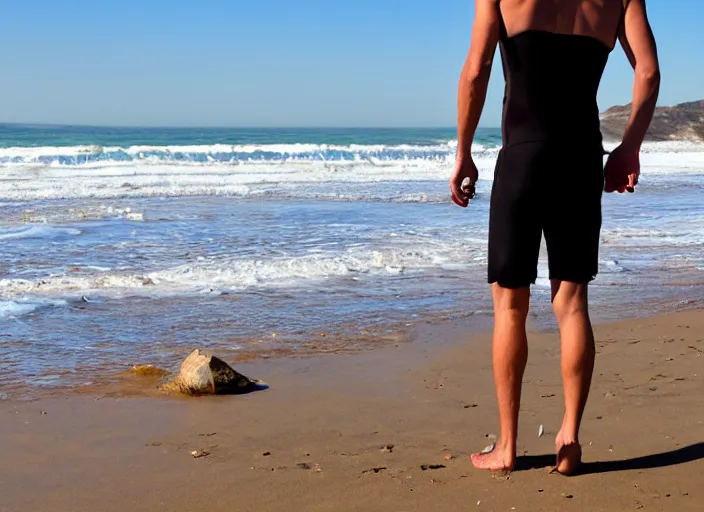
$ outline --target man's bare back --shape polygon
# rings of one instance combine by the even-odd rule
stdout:
[[[621,21],[624,4],[624,0],[500,0],[500,7],[509,37],[528,30],[539,30],[562,34],[568,34],[588,36],[597,39],[610,48],[614,45],[618,28]]]

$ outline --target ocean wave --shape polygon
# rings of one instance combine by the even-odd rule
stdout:
[[[377,199],[395,201],[406,195],[409,201],[426,201],[430,197],[424,189],[409,195],[402,189],[400,195],[366,191],[362,194],[346,190],[359,184],[400,184],[424,181],[440,182],[449,179],[454,162],[456,141],[446,141],[432,145],[340,145],[309,144],[166,146],[132,146],[128,148],[84,146],[24,148],[20,147],[0,149],[0,171],[3,185],[0,189],[0,201],[23,201],[86,198],[209,196],[259,197],[264,196],[353,200]],[[704,175],[704,145],[679,142],[658,142],[644,144],[642,159],[644,184],[649,176]],[[480,184],[492,182],[499,146],[476,144],[473,155],[480,172]]]
[[[139,295],[171,295],[176,294],[221,291],[239,291],[254,287],[283,287],[309,284],[324,279],[340,277],[355,279],[366,274],[383,275],[393,275],[429,269],[436,269],[451,263],[458,268],[480,265],[484,260],[485,251],[481,244],[471,249],[466,243],[458,244],[431,243],[422,247],[399,246],[382,250],[358,248],[339,254],[313,252],[303,255],[263,259],[204,258],[200,261],[157,270],[140,272],[128,270],[104,269],[92,270],[88,267],[80,271],[38,278],[10,278],[0,279],[0,297],[11,299],[26,296],[51,296],[93,292],[103,294],[130,292]]]
[[[38,165],[73,166],[101,163],[163,163],[232,164],[271,162],[293,162],[297,161],[312,162],[383,162],[417,160],[442,161],[454,157],[457,144],[455,140],[433,145],[365,145],[355,144],[347,145],[305,144],[185,145],[112,147],[92,146],[42,147],[13,147],[0,149],[0,165]],[[475,144],[472,150],[478,154],[497,154],[498,147]]]
[[[631,248],[660,247],[676,247],[685,248],[701,246],[704,235],[704,223],[696,221],[688,221],[686,225],[687,230],[682,230],[680,226],[669,225],[666,230],[660,229],[609,228],[602,228],[601,235],[603,243],[607,245],[623,245]]]
[[[73,228],[60,228],[49,226],[33,225],[35,226],[26,226],[4,229],[0,229],[0,241],[35,238],[53,238],[69,236],[77,236],[81,234],[80,230]]]
[[[61,300],[39,299],[28,299],[24,298],[12,301],[4,301],[0,300],[0,319],[9,318],[14,318],[32,313],[38,309],[45,307],[58,307],[66,305],[66,301]]]
[[[2,176],[6,186],[0,187],[0,200],[17,201],[84,198],[207,196],[227,195],[245,197],[274,195],[278,197],[296,197],[345,199],[349,197],[377,197],[381,194],[368,191],[360,195],[354,189],[365,184],[372,188],[395,183],[398,189],[403,189],[411,182],[448,180],[453,166],[446,162],[411,161],[376,165],[368,163],[293,163],[286,165],[255,164],[235,167],[171,165],[110,166],[97,169],[87,169],[83,167],[49,167],[41,169],[6,169]],[[483,182],[489,182],[493,176],[494,159],[477,160]],[[397,194],[385,192],[389,200],[398,200]],[[420,198],[423,190],[414,195]]]
[[[87,145],[75,146],[53,146],[0,148],[0,166],[91,166],[129,164],[160,164],[237,165],[253,163],[326,162],[359,162],[378,163],[410,161],[429,161],[442,162],[454,159],[457,146],[457,140],[450,140],[436,144],[420,145],[407,144],[395,145],[374,144],[370,145],[358,144],[341,145],[327,144],[244,144],[234,145],[222,144],[200,145],[136,145],[128,147]],[[704,150],[704,144],[680,141],[646,142],[641,149],[644,154],[660,154],[669,156],[673,153],[691,153],[698,162]],[[472,149],[475,158],[494,158],[500,149],[499,145],[474,143]],[[616,145],[612,143],[606,143],[605,148],[611,151]]]

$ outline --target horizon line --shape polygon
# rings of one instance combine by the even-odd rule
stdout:
[[[373,126],[356,125],[350,126],[320,125],[226,125],[182,125],[118,124],[62,123],[22,122],[6,122],[0,121],[0,127],[17,126],[33,128],[105,128],[128,129],[221,129],[254,130],[287,129],[314,129],[337,130],[367,130],[371,129],[390,130],[403,130],[432,129],[457,130],[457,126],[448,126],[432,125],[424,126],[420,125],[406,126]],[[481,125],[477,128],[492,129],[500,129],[500,126]]]

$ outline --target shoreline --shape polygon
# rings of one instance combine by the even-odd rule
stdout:
[[[493,323],[493,311],[481,311],[465,313],[454,310],[411,319],[403,323],[397,323],[362,329],[356,336],[349,333],[342,338],[331,332],[323,338],[329,346],[317,346],[310,348],[270,347],[259,350],[254,348],[230,350],[205,346],[194,346],[183,350],[183,357],[170,366],[155,365],[157,369],[165,371],[174,377],[181,362],[193,349],[200,348],[213,352],[236,368],[252,367],[254,372],[266,373],[269,368],[292,368],[336,356],[361,357],[367,352],[374,352],[403,347],[407,350],[414,350],[419,338],[423,338],[431,330],[443,331],[454,325],[463,325],[464,335],[473,338],[490,336]],[[102,377],[96,370],[83,374],[88,381],[85,385],[40,385],[30,388],[22,384],[0,386],[0,402],[34,402],[50,398],[58,398],[74,396],[98,396],[105,393],[115,396],[161,396],[153,391],[160,382],[159,378],[138,376],[133,373],[134,366],[154,365],[152,360],[136,360],[122,366],[111,364],[102,368]],[[614,313],[606,314],[601,306],[598,312],[592,312],[592,321],[595,328],[626,322],[634,322],[649,318],[704,310],[704,302],[688,299],[680,303],[650,304],[641,315],[633,309],[628,310],[623,318],[613,321]],[[557,325],[550,309],[549,301],[541,295],[544,290],[540,290],[532,296],[532,304],[527,323],[529,334],[548,335],[557,333]],[[316,330],[308,335],[312,344],[319,334]],[[286,333],[279,333],[284,339]]]
[[[414,329],[410,341],[359,353],[234,363],[232,367],[250,377],[264,379],[271,388],[240,397],[170,398],[118,387],[30,401],[0,401],[0,439],[6,459],[0,470],[0,511],[37,510],[218,510],[412,510],[556,510],[697,510],[704,497],[699,480],[704,467],[704,372],[701,365],[704,349],[704,312],[701,308],[596,326],[597,368],[581,434],[587,474],[574,478],[547,474],[554,459],[554,437],[561,420],[559,346],[555,332],[533,332],[530,336],[530,354],[524,384],[519,441],[519,466],[507,479],[472,469],[468,454],[491,443],[487,437],[498,429],[491,367],[489,333],[469,332],[467,319],[424,324]],[[538,439],[538,425],[544,425],[545,435]],[[208,454],[195,459],[189,452]]]
[[[362,357],[366,353],[402,348],[408,351],[417,350],[418,339],[426,337],[430,331],[453,332],[453,338],[461,333],[454,333],[452,325],[462,325],[463,335],[473,339],[490,337],[493,321],[493,311],[481,311],[465,313],[454,310],[411,319],[406,322],[361,329],[357,335],[352,335],[351,331],[342,337],[336,336],[343,333],[325,333],[326,346],[318,345],[310,348],[270,347],[259,350],[253,348],[231,350],[201,346],[195,346],[183,350],[183,358],[168,366],[155,365],[156,370],[168,372],[167,379],[176,375],[181,362],[193,349],[200,348],[214,353],[237,369],[252,367],[252,372],[265,374],[272,366],[277,372],[280,367],[293,372],[297,367],[324,361],[331,357]],[[83,374],[88,381],[85,385],[74,385],[62,384],[22,388],[22,383],[0,386],[0,403],[21,403],[75,396],[99,396],[103,394],[120,397],[165,397],[155,390],[165,377],[138,376],[132,371],[135,366],[151,366],[154,362],[147,360],[136,360],[122,366],[112,364],[102,367],[102,377],[94,370]],[[592,321],[595,328],[606,328],[610,325],[670,315],[704,310],[704,302],[688,298],[680,303],[650,304],[642,314],[630,308],[620,320],[613,320],[614,313],[607,314],[602,306],[592,313]],[[540,295],[546,290],[540,290],[532,296],[532,304],[527,323],[528,333],[541,336],[557,333],[557,325],[545,297]],[[319,333],[315,331],[307,334],[313,345]],[[285,339],[286,332],[278,334]]]

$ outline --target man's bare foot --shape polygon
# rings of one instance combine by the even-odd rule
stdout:
[[[513,470],[516,460],[515,450],[498,442],[490,452],[482,453],[476,453],[471,455],[472,464],[478,469],[489,470],[497,472],[509,472]]]
[[[581,446],[577,440],[573,438],[568,438],[564,435],[562,430],[556,435],[556,446],[557,458],[555,470],[564,475],[568,476],[575,475],[581,465],[582,451]]]

